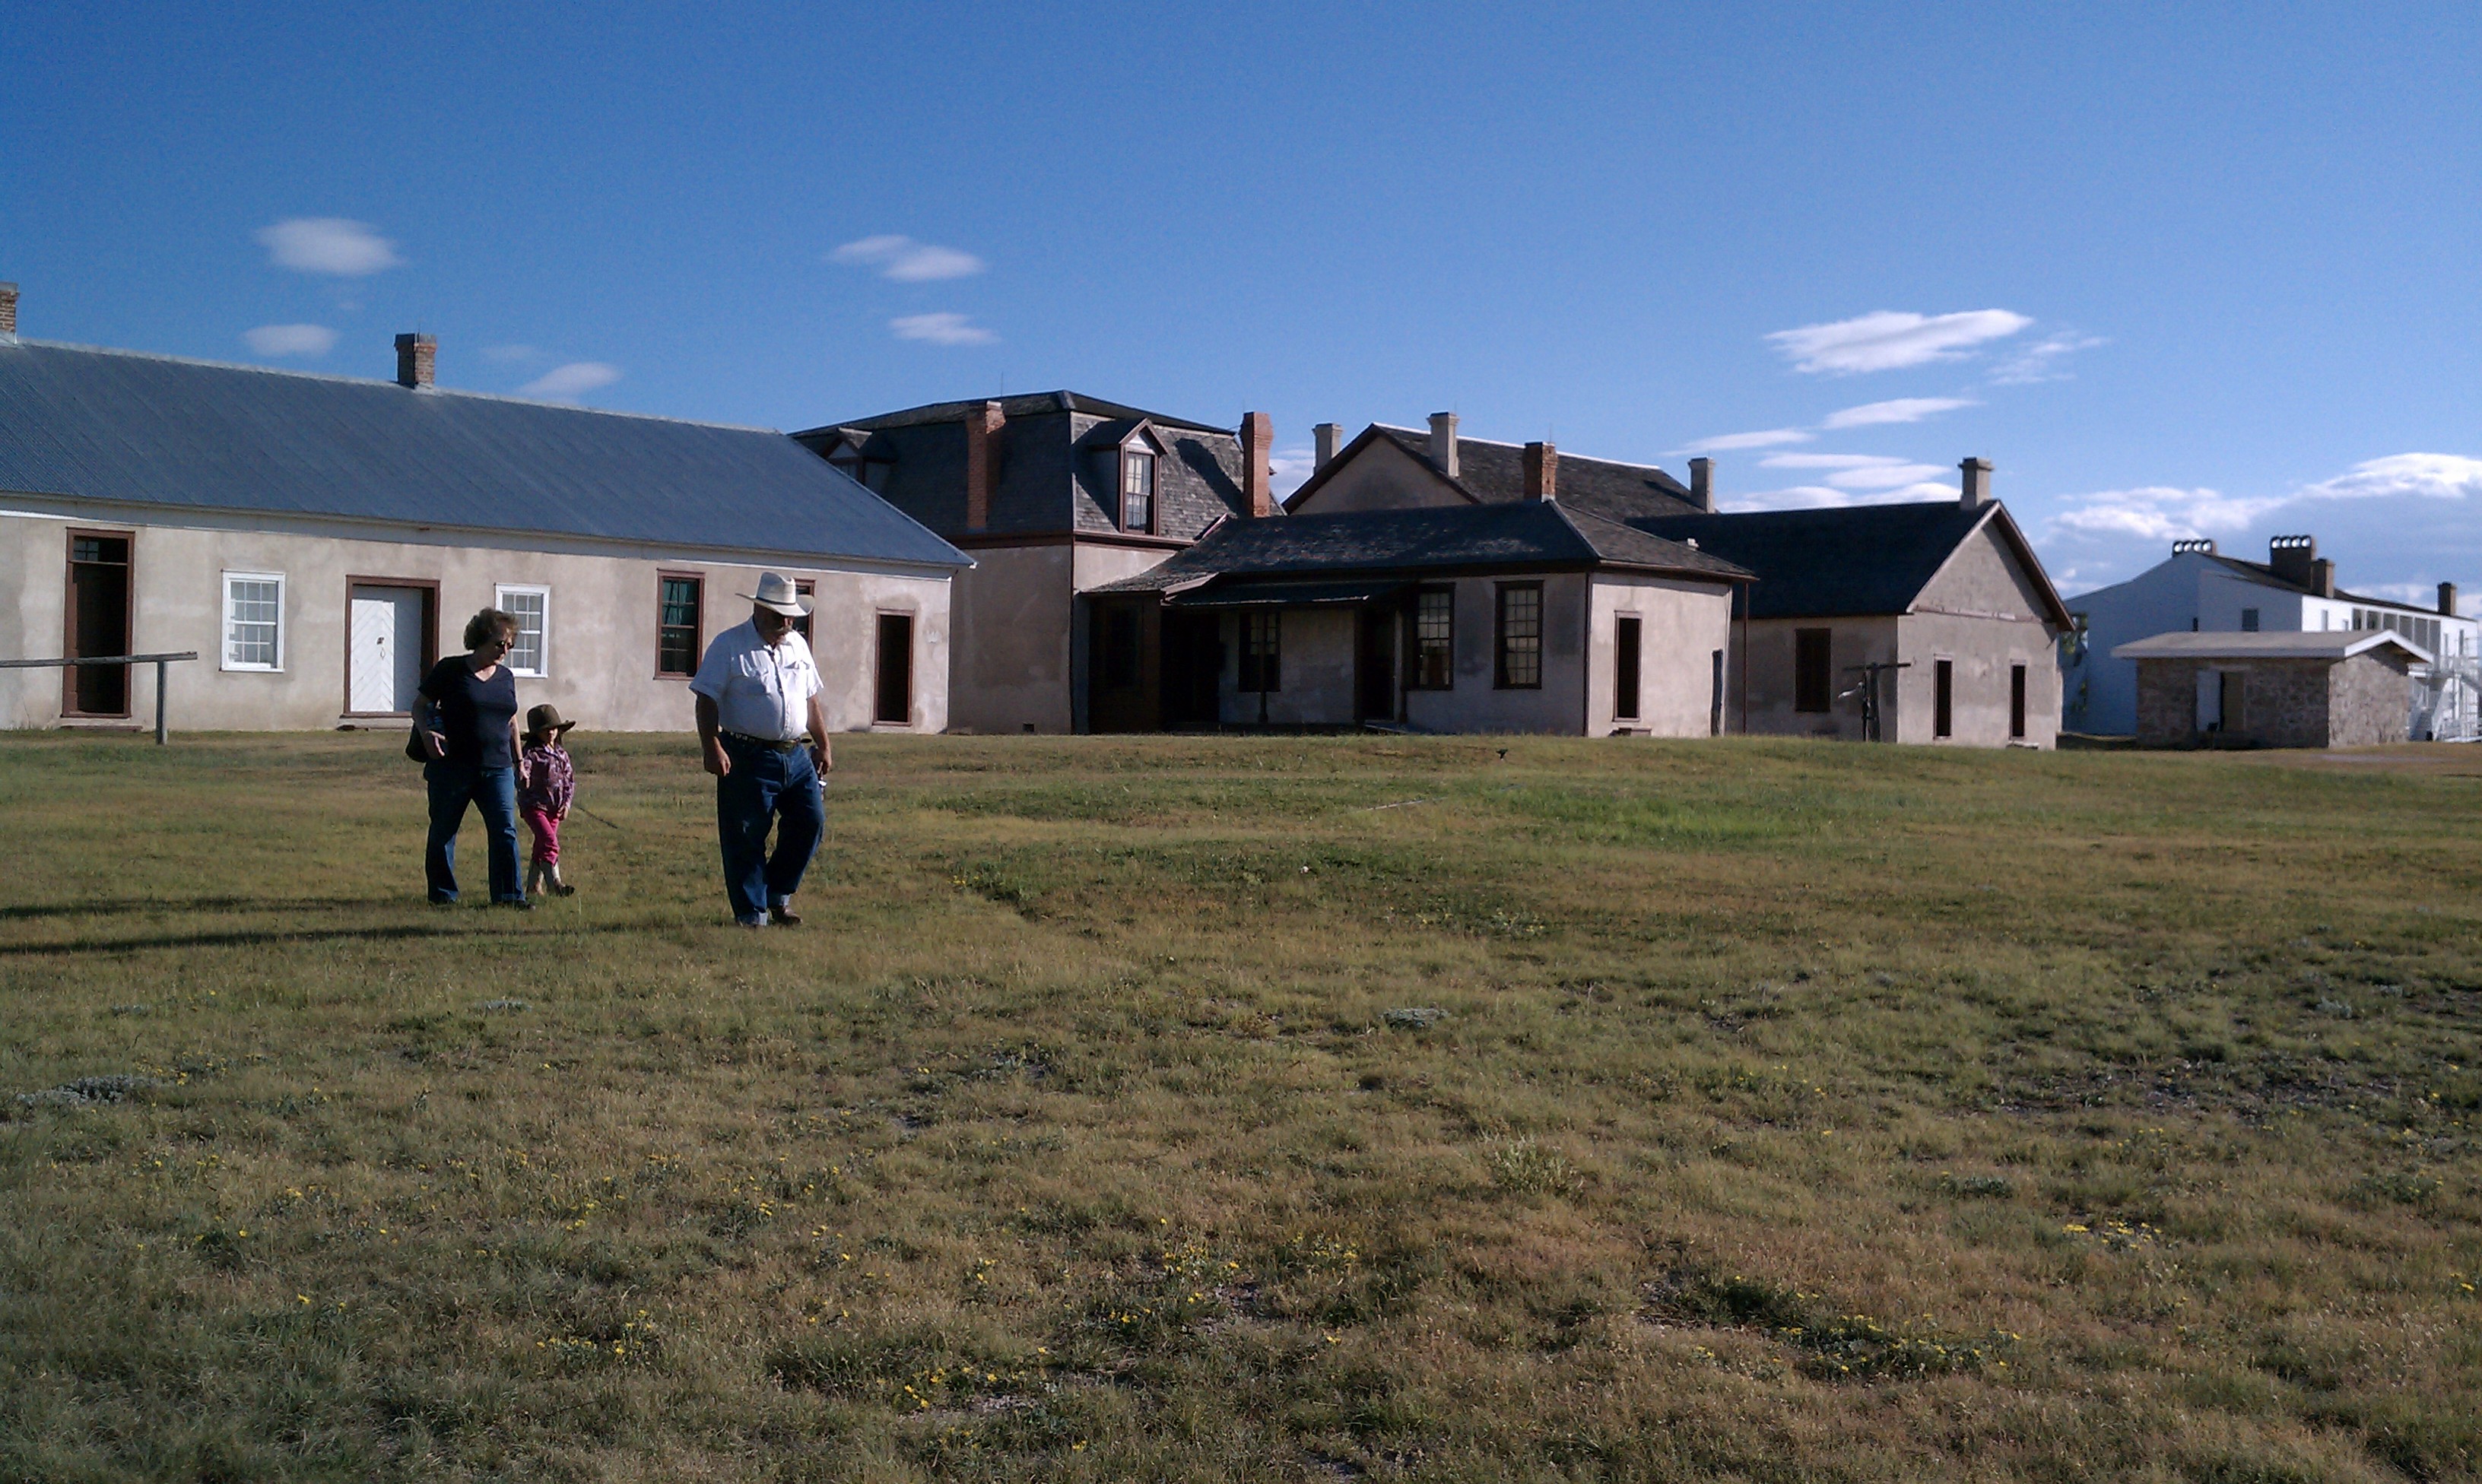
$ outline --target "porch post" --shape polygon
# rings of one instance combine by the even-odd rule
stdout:
[[[168,744],[167,695],[167,686],[169,671],[169,661],[160,658],[155,661],[156,679],[155,738],[156,742],[159,746]]]

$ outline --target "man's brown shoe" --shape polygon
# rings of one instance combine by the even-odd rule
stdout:
[[[794,911],[787,905],[770,907],[770,920],[777,924],[788,926],[799,925],[803,920],[800,914]]]

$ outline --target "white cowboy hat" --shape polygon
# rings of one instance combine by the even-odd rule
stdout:
[[[808,615],[813,610],[813,601],[800,595],[791,580],[779,574],[771,571],[763,572],[756,586],[756,593],[736,594],[781,614],[798,617]]]

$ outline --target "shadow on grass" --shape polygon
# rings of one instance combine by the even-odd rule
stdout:
[[[453,926],[406,924],[390,926],[300,930],[274,928],[166,935],[147,937],[48,943],[0,944],[0,958],[53,955],[106,954],[153,950],[255,946],[337,941],[383,941],[469,935]]]
[[[157,898],[0,906],[0,921],[147,914],[170,914],[207,911],[307,911],[383,906],[398,898],[286,898],[224,896],[184,898]]]

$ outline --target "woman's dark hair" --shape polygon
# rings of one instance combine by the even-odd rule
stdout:
[[[463,644],[471,652],[496,635],[505,635],[514,639],[518,632],[518,621],[513,614],[488,606],[476,613],[465,626],[463,633]]]

